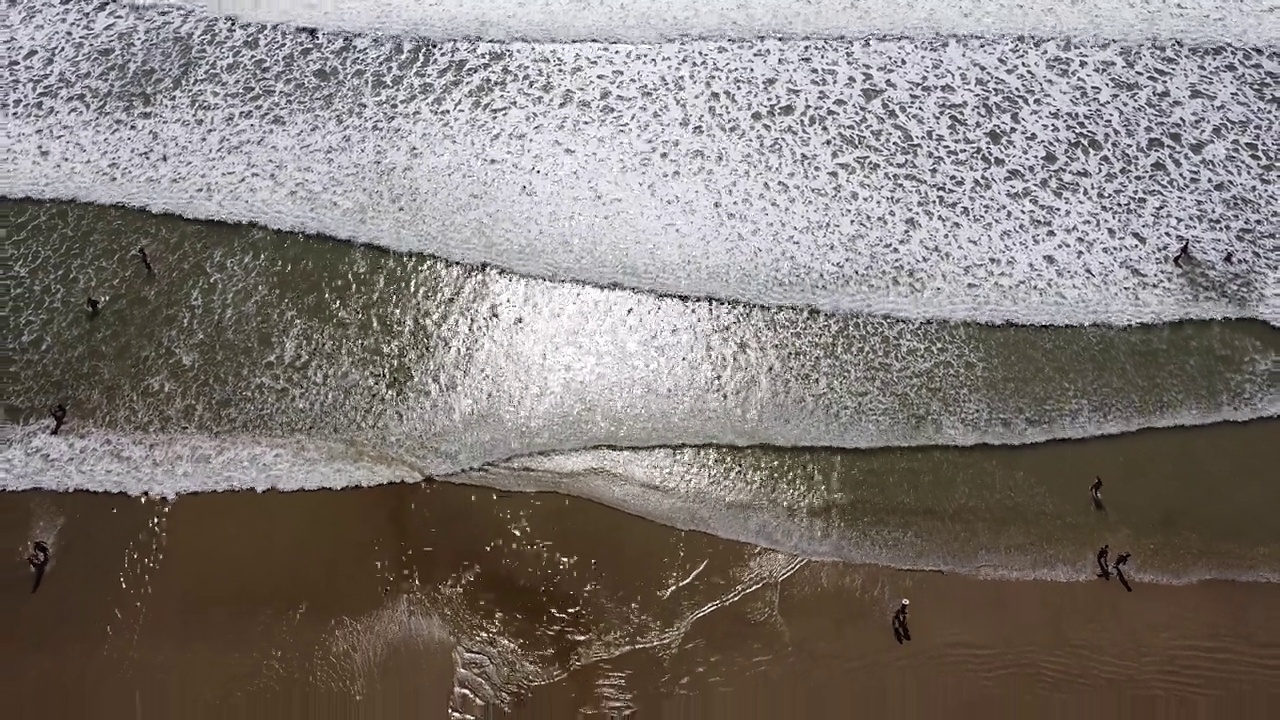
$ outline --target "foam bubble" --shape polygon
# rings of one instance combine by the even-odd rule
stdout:
[[[630,42],[650,42],[682,38],[769,37],[859,37],[867,34],[1070,35],[1124,39],[1169,38],[1267,43],[1278,36],[1273,4],[1259,0],[1185,0],[1175,3],[1158,0],[794,0],[460,0],[146,0],[128,0],[138,6],[182,5],[257,22],[288,23],[332,29],[417,34],[437,40],[467,39],[561,41],[604,40]]]
[[[1280,152],[1280,109],[1270,100],[1278,64],[1273,49],[968,37],[915,40],[695,42],[644,46],[429,43],[403,38],[319,35],[205,17],[186,10],[152,10],[31,2],[15,9],[7,195],[125,204],[192,217],[253,222],[506,268],[528,275],[680,294],[916,318],[1035,324],[1146,323],[1193,318],[1252,317],[1280,323],[1280,256],[1274,212],[1280,192],[1269,171]],[[1184,271],[1170,257],[1187,240],[1195,258]]]

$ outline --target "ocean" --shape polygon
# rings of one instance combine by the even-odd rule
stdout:
[[[1276,507],[1274,419],[1280,409],[1280,255],[1276,13],[1264,2],[1019,2],[800,3],[544,2],[526,4],[88,2],[33,0],[12,7],[5,176],[7,360],[2,488],[174,495],[231,490],[302,490],[438,480],[582,496],[655,521],[809,557],[1007,578],[1086,580],[1101,523],[1085,496],[1095,474],[1107,474],[1106,496],[1133,500],[1106,521],[1144,553],[1140,579],[1171,584],[1217,577],[1272,582],[1280,576],[1280,530],[1263,508]],[[1184,450],[1142,440],[1145,430],[1248,422],[1186,436]],[[68,426],[50,437],[47,407],[64,402]],[[134,254],[145,245],[155,275]]]

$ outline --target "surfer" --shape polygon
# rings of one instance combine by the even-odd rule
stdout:
[[[1122,566],[1126,565],[1128,560],[1131,556],[1129,552],[1122,552],[1117,556],[1113,566],[1114,569],[1117,574],[1122,574]]]
[[[50,552],[47,544],[43,541],[36,541],[33,545],[33,550],[27,559],[35,574],[35,576],[32,593],[37,591],[50,560]]]
[[[1185,259],[1190,257],[1189,240],[1184,242],[1178,252],[1173,259],[1174,264],[1180,268],[1182,267],[1182,261]]]
[[[86,301],[86,305],[89,310],[91,317],[95,317],[99,314],[100,306],[100,302],[91,295],[88,295]]]
[[[149,260],[148,254],[143,246],[139,246],[137,252],[148,274],[150,275],[154,274],[154,270]]]
[[[1118,579],[1127,592],[1132,592],[1133,588],[1129,583],[1125,574],[1122,569],[1130,557],[1130,553],[1126,552],[1122,552],[1117,557],[1113,565],[1113,568]]]
[[[1103,483],[1099,475],[1095,479],[1090,488],[1090,492],[1091,496],[1095,502],[1101,502],[1101,490]]]
[[[1109,580],[1110,578],[1110,572],[1107,565],[1109,554],[1109,544],[1105,544],[1097,551],[1097,561],[1100,569],[1099,576]]]
[[[51,409],[50,413],[54,421],[54,426],[51,431],[51,435],[57,435],[59,431],[65,422],[67,411],[64,405],[58,404]]]

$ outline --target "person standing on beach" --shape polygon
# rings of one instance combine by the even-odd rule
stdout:
[[[1097,561],[1100,569],[1099,576],[1109,580],[1110,578],[1110,572],[1107,565],[1109,554],[1109,544],[1105,544],[1097,551]]]
[[[54,426],[51,431],[50,435],[57,435],[59,431],[65,422],[67,411],[64,405],[58,404],[51,409],[50,413],[54,421]]]
[[[907,623],[907,617],[909,600],[904,598],[899,606],[894,612],[891,623],[895,637],[900,645],[911,639],[910,632]]]
[[[41,583],[44,574],[50,560],[50,552],[47,544],[43,541],[36,541],[33,545],[32,553],[28,556],[28,562],[34,571],[35,575],[32,593],[37,591]]]

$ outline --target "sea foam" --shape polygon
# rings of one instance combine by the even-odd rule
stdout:
[[[402,37],[321,34],[214,17],[187,9],[43,2],[20,3],[14,11],[5,195],[135,206],[189,217],[250,222],[506,268],[527,275],[675,294],[913,318],[1056,325],[1152,323],[1192,318],[1280,318],[1276,159],[1280,152],[1280,107],[1273,102],[1278,53],[1272,48],[1012,37],[881,38],[852,41],[711,40],[659,45],[437,43]],[[1188,241],[1194,260],[1181,270],[1170,259]]]
[[[1089,0],[759,0],[335,0],[129,0],[139,6],[183,5],[256,22],[286,23],[341,30],[415,34],[438,40],[481,38],[491,40],[655,42],[674,39],[783,37],[788,38],[860,37],[868,34],[1035,35],[1068,35],[1123,39],[1161,38],[1200,41],[1273,42],[1279,33],[1274,4],[1257,0]]]

